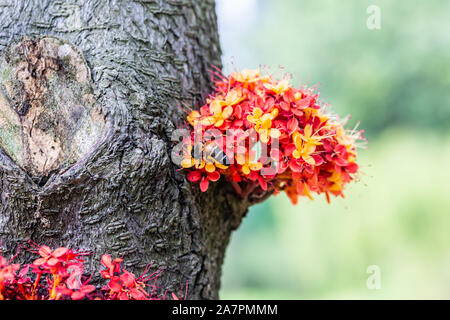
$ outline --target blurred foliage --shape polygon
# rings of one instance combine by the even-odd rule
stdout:
[[[450,136],[421,135],[403,130],[391,129],[382,134],[371,146],[369,150],[361,152],[361,181],[348,187],[345,199],[332,199],[330,205],[321,197],[311,201],[305,197],[295,208],[284,196],[279,196],[251,209],[240,230],[235,233],[227,253],[223,279],[222,298],[289,298],[293,299],[328,298],[385,298],[435,298],[450,298],[450,253],[449,249],[450,204],[448,182],[450,178],[450,170],[444,170],[450,161]],[[366,289],[367,269],[371,264],[381,267],[381,290],[370,290]]]
[[[265,65],[274,70],[279,66],[285,68],[277,74],[293,73],[293,84],[319,85],[324,101],[331,104],[335,112],[343,116],[352,114],[351,127],[359,120],[370,141],[368,150],[360,150],[361,181],[348,186],[345,199],[334,199],[329,206],[322,197],[312,201],[304,199],[295,207],[283,196],[278,196],[252,208],[240,229],[234,233],[227,254],[223,273],[221,298],[275,299],[348,298],[450,298],[450,203],[449,192],[450,171],[446,166],[450,161],[450,76],[450,18],[450,2],[436,0],[422,1],[354,0],[344,1],[322,0],[217,0],[220,32],[226,72]],[[382,278],[380,291],[366,289],[367,269],[371,264],[381,267]],[[366,8],[373,3],[381,8],[381,30],[368,30]]]

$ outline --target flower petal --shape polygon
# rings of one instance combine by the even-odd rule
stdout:
[[[212,163],[208,162],[205,166],[205,170],[209,173],[211,173],[215,171],[216,169],[215,165]]]
[[[41,246],[38,252],[42,257],[46,257],[50,256],[51,252],[52,252],[50,247],[46,246]]]
[[[114,277],[109,281],[108,286],[113,292],[120,292],[122,290],[122,286],[119,282],[119,278],[118,277]]]
[[[184,158],[181,162],[181,166],[184,168],[191,168],[194,164],[192,160],[192,158]]]
[[[256,107],[256,108],[253,109],[253,116],[256,118],[260,118],[263,114],[263,112],[261,108]]]
[[[200,183],[200,189],[202,192],[206,192],[208,188],[209,184],[209,179],[207,179],[203,177]]]
[[[233,113],[233,107],[229,106],[225,108],[224,109],[222,113],[222,117],[226,119],[230,117]]]
[[[216,116],[220,115],[222,112],[222,104],[220,100],[214,100],[210,105],[210,112],[214,114]]]
[[[281,134],[280,130],[279,130],[275,128],[274,128],[270,130],[270,136],[275,139],[279,138],[281,135]]]
[[[136,283],[135,282],[135,278],[134,274],[133,274],[129,272],[126,272],[121,275],[120,276],[120,280],[122,281],[123,285],[129,288],[131,288],[135,287]]]
[[[61,248],[58,248],[52,252],[52,256],[57,258],[62,256],[66,254],[69,250],[70,249],[63,247],[59,247]]]
[[[86,294],[84,292],[76,291],[77,292],[73,292],[71,296],[72,300],[80,300],[84,298]]]
[[[110,268],[112,264],[111,265],[112,260],[110,255],[108,254],[103,254],[101,258],[101,262],[105,267]]]
[[[59,260],[55,258],[51,258],[47,261],[47,265],[50,266],[56,266],[59,262]]]
[[[208,174],[208,178],[209,180],[214,182],[220,179],[220,173],[216,171],[209,173]]]
[[[188,173],[187,177],[189,181],[194,182],[194,183],[199,181],[201,178],[201,173],[198,171],[192,171]]]

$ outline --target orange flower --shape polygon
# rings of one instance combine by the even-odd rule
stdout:
[[[266,83],[264,86],[268,89],[279,95],[280,95],[286,91],[291,88],[291,86],[288,80],[284,79],[275,83]]]
[[[304,134],[300,134],[301,139],[306,143],[308,144],[317,145],[315,146],[323,144],[319,141],[321,141],[323,137],[317,134],[319,132],[317,132],[313,134],[312,130],[312,126],[309,124],[305,126],[304,130]]]
[[[336,171],[333,171],[332,175],[328,178],[328,182],[329,180],[332,184],[332,185],[329,189],[330,191],[335,192],[340,192],[342,189],[343,182],[342,177],[340,173]]]
[[[187,117],[188,122],[194,127],[195,127],[199,124],[206,126],[211,125],[214,120],[212,118],[208,117],[203,117],[199,112],[194,110],[194,111],[191,112]]]
[[[259,171],[263,167],[263,163],[253,161],[252,156],[251,158],[248,154],[246,155],[238,155],[236,158],[237,164],[241,165],[241,169],[242,171],[245,175],[249,175],[251,171]]]
[[[293,139],[296,149],[292,151],[292,156],[296,159],[302,159],[307,163],[311,165],[315,165],[315,161],[313,157],[311,155],[315,152],[316,148],[315,144],[308,143],[303,140],[301,134],[297,132],[296,131],[293,135]]]
[[[209,125],[214,125],[215,127],[219,127],[223,125],[224,121],[231,117],[234,111],[232,106],[238,103],[243,99],[242,92],[239,90],[230,90],[226,95],[224,99],[220,96],[216,97],[215,99],[211,101],[209,107],[210,111],[213,115],[205,118],[204,124]]]
[[[253,70],[244,69],[241,73],[235,72],[231,73],[231,77],[233,77],[236,81],[240,82],[245,83],[253,82],[258,80],[260,76],[260,71],[259,69]]]
[[[185,168],[185,169],[189,168],[194,167],[197,169],[201,169],[205,167],[205,163],[202,158],[196,158],[192,157],[192,152],[194,148],[193,144],[189,144],[186,149],[183,156],[183,160],[181,162],[181,167]]]
[[[247,120],[255,125],[255,130],[260,134],[260,140],[264,143],[268,143],[270,137],[275,138],[280,137],[281,133],[278,129],[272,127],[272,120],[275,119],[279,112],[279,109],[275,108],[269,113],[263,113],[262,109],[258,108],[254,108],[252,114],[247,116]]]

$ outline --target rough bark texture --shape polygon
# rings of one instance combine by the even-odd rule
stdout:
[[[25,121],[35,109],[34,117],[58,104],[47,97],[58,97],[58,89],[49,85],[47,74],[32,74],[38,62],[30,60],[31,50],[22,53],[29,66],[22,69],[30,73],[31,79],[21,78],[17,72],[10,76],[23,82],[17,87],[22,95],[12,95],[4,86],[4,107],[7,103],[17,115],[6,116],[0,112],[0,121],[16,121],[16,130],[4,135],[0,157],[0,237],[4,256],[13,255],[21,242],[31,239],[41,244],[90,250],[95,254],[90,258],[89,271],[98,271],[101,253],[124,256],[126,267],[137,274],[154,259],[154,268],[166,267],[159,284],[168,291],[177,291],[184,282],[189,281],[188,299],[217,298],[224,254],[232,230],[238,227],[247,210],[249,200],[240,200],[226,182],[214,184],[207,193],[202,194],[188,183],[184,175],[171,161],[171,134],[185,116],[180,105],[196,105],[210,88],[208,69],[212,65],[221,66],[214,0],[100,0],[66,1],[34,0],[0,0],[0,49],[3,53],[24,40],[32,49],[46,36],[55,37],[77,48],[86,60],[91,79],[85,93],[93,97],[77,95],[76,79],[63,87],[77,97],[70,100],[77,106],[67,106],[62,102],[56,110],[72,110],[78,106],[83,117],[88,117],[93,104],[100,115],[90,122],[102,123],[100,139],[92,138],[81,152],[70,153],[77,148],[68,143],[80,126],[72,128],[70,123],[82,123],[79,117],[65,116],[62,122],[54,121],[44,135],[38,121]],[[45,160],[32,158],[31,142],[41,140]],[[54,155],[44,140],[45,134],[50,135],[62,150]],[[48,94],[43,98],[29,99],[30,92],[43,86]],[[58,64],[50,70],[59,84],[66,75],[60,74]],[[23,151],[6,150],[8,140]],[[24,83],[31,80],[37,82],[35,88]],[[25,156],[21,162],[14,153]],[[26,254],[19,257],[26,260]]]

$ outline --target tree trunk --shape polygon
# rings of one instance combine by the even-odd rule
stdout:
[[[171,132],[181,125],[185,116],[182,105],[197,106],[211,88],[209,67],[221,65],[214,0],[90,0],[68,1],[36,0],[0,0],[0,172],[1,201],[0,214],[0,238],[3,256],[9,256],[16,252],[19,244],[30,239],[40,244],[90,250],[94,254],[88,258],[88,272],[98,272],[100,255],[104,253],[124,257],[125,267],[138,275],[154,259],[154,268],[165,268],[158,283],[163,288],[175,292],[188,281],[189,285],[188,299],[218,299],[222,263],[231,232],[238,227],[251,201],[239,199],[226,182],[216,183],[204,194],[188,183],[184,175],[171,160]],[[23,254],[18,259],[27,260],[30,256]]]

